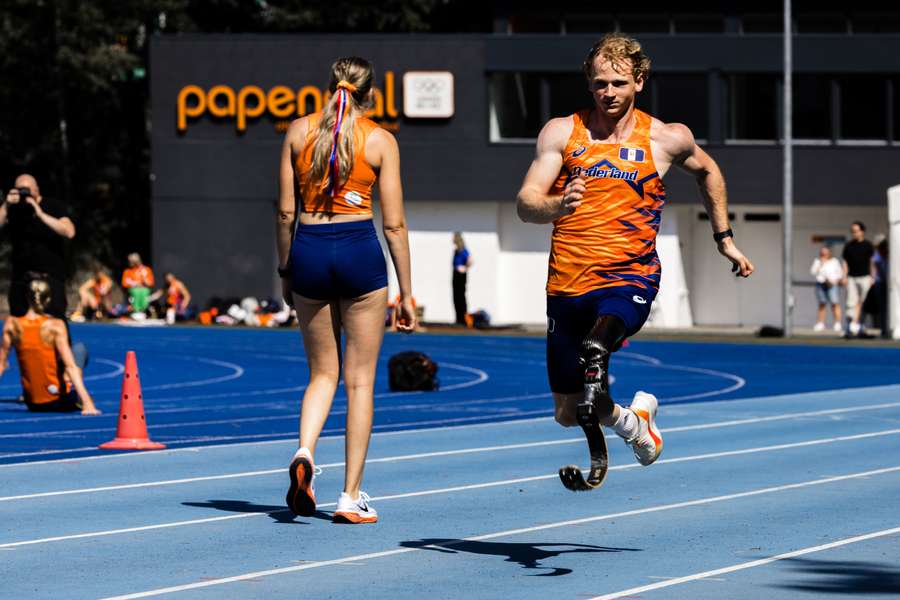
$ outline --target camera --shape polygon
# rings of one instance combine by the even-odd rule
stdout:
[[[20,200],[24,201],[27,198],[31,196],[30,188],[26,187],[18,187],[20,188],[15,188],[19,191]]]

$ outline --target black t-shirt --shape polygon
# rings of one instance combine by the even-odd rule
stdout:
[[[874,253],[874,247],[872,243],[867,240],[860,241],[852,240],[844,246],[842,257],[846,262],[848,266],[848,276],[853,277],[858,277],[870,275],[871,273],[870,261]]]
[[[32,206],[24,201],[14,205],[7,204],[8,223],[5,228],[10,236],[12,245],[11,262],[13,280],[23,279],[27,272],[43,273],[60,280],[65,280],[65,238],[55,232],[37,217]],[[56,218],[67,216],[60,205],[48,198],[42,198],[40,205],[42,210],[47,214]]]

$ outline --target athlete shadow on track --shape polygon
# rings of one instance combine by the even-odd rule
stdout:
[[[797,574],[814,577],[801,582],[777,585],[771,587],[824,594],[859,595],[868,595],[875,594],[900,596],[900,570],[893,564],[864,562],[860,561],[837,561],[794,558],[785,560],[787,568]]]
[[[276,522],[287,524],[291,523],[296,524],[307,524],[302,521],[295,521],[296,518],[290,510],[281,505],[262,505],[240,500],[209,500],[205,502],[182,502],[182,505],[195,507],[208,508],[229,512],[244,513],[265,513]],[[326,513],[318,510],[311,518],[331,521],[332,517]]]
[[[582,553],[637,552],[641,549],[607,547],[572,543],[510,543],[477,541],[443,538],[430,538],[417,541],[409,541],[401,542],[400,547],[416,548],[446,553],[455,553],[462,552],[485,555],[506,556],[506,562],[519,563],[524,569],[551,569],[550,572],[532,574],[538,576],[556,576],[572,574],[573,569],[541,566],[540,561],[559,556],[563,554]]]

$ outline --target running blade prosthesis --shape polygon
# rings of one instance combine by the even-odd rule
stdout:
[[[577,406],[577,419],[584,432],[588,442],[591,461],[591,468],[587,479],[585,479],[580,468],[575,465],[568,465],[559,469],[559,476],[564,486],[571,491],[590,491],[601,486],[605,480],[608,469],[608,452],[606,442],[596,409],[589,394],[585,394],[585,399]]]

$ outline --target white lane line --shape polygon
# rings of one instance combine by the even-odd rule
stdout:
[[[0,469],[22,467],[29,467],[52,464],[80,463],[86,461],[117,459],[137,459],[174,453],[197,453],[206,449],[224,449],[283,444],[290,442],[297,443],[297,432],[286,433],[272,432],[264,434],[231,436],[217,436],[216,440],[253,439],[244,442],[213,444],[168,449],[149,452],[101,454],[69,458],[1,464]],[[481,428],[491,428],[530,425],[547,421],[549,417],[543,416],[476,423],[470,421],[495,417],[490,416],[443,420],[443,426],[404,429],[393,431],[373,431],[372,437],[403,436]],[[95,446],[77,448],[16,453],[0,454],[0,459],[30,456],[47,455],[96,450]],[[323,436],[319,442],[340,442],[345,438],[341,436]],[[417,425],[428,422],[415,421],[411,423],[402,423],[386,424],[380,427],[402,427],[406,425]],[[168,445],[196,443],[195,439],[185,440],[165,440]],[[528,413],[517,413],[517,417],[528,414],[553,414],[551,409],[542,411],[532,411]],[[261,438],[269,438],[279,436],[274,439],[259,440]],[[331,429],[322,432],[341,431]]]
[[[286,509],[272,512],[255,512],[158,524],[128,528],[19,541],[0,544],[0,549],[60,541],[98,537],[215,522],[255,517],[286,512]],[[660,460],[655,464],[664,464],[699,461],[725,457],[776,451],[814,445],[856,440],[900,433],[899,429],[888,432],[879,432],[839,438],[829,438],[796,443],[745,449]],[[559,475],[558,474],[541,475],[440,488],[373,497],[373,501],[389,500],[436,495],[556,479]],[[610,467],[610,471],[622,471],[640,468],[637,463]],[[415,456],[397,457],[401,460],[410,460]],[[321,508],[332,506],[336,503],[317,505]],[[344,463],[334,463],[323,467],[337,466]],[[385,458],[381,462],[391,462],[391,458]],[[278,469],[273,472],[283,473],[285,469]],[[900,470],[899,466],[892,470]]]
[[[244,370],[238,365],[210,359],[196,358],[196,360],[233,368],[232,374],[220,377],[181,383],[143,387],[142,391],[209,385],[239,378],[244,374]],[[296,420],[297,416],[296,410],[286,414],[205,421],[198,421],[150,426],[150,430],[167,428],[228,424],[235,423],[290,419]],[[444,392],[467,388],[487,381],[489,377],[487,373],[479,369],[448,363],[441,363],[443,367],[453,368],[475,374],[477,378],[456,384],[442,387],[439,391]],[[0,439],[15,438],[33,438],[107,431],[107,428],[42,431],[0,435]],[[546,393],[526,396],[442,404],[441,406],[467,406],[471,404],[481,404],[533,397],[550,396]],[[255,392],[259,394],[269,394],[304,390],[306,385]],[[155,400],[148,399],[151,414],[178,412],[200,411],[202,407],[192,409],[152,410],[152,404]],[[376,398],[417,395],[427,392],[388,392],[375,394]],[[379,408],[376,412],[404,410],[408,408],[428,408],[434,405],[399,406]],[[32,417],[32,418],[0,420],[0,423],[18,423],[28,421],[46,421],[46,418]],[[237,396],[246,396],[254,394],[241,391],[223,394],[212,395],[208,397]],[[332,414],[346,414],[347,409],[332,411]],[[115,418],[116,414],[110,413],[103,416]],[[255,407],[255,405],[243,405],[247,407]],[[56,418],[73,418],[68,416]]]
[[[493,539],[608,520],[723,502],[743,498],[828,484],[900,471],[900,466],[886,468],[815,480],[758,489],[748,491],[638,509],[546,524],[471,537],[437,546],[426,546],[414,548],[401,548],[366,554],[260,571],[222,578],[104,598],[103,600],[129,600],[208,587],[252,579],[301,571],[328,566],[368,560],[419,551],[425,549],[437,549],[449,547],[467,542]],[[665,586],[666,582],[654,585]],[[719,573],[709,572],[714,575]]]
[[[625,597],[633,597],[642,593],[698,580],[702,580],[721,575],[764,565],[779,561],[869,540],[900,533],[900,527],[896,527],[866,534],[843,539],[820,545],[801,549],[758,560],[737,564],[731,566],[675,578],[669,580],[594,597],[589,600],[614,600]]]
[[[235,436],[221,436],[205,438],[211,440],[245,439],[283,435],[290,437],[260,441],[226,444],[216,444],[187,448],[172,448],[151,453],[116,454],[5,464],[0,464],[0,468],[26,467],[49,464],[123,458],[144,457],[175,452],[196,452],[210,448],[227,448],[250,445],[268,445],[296,442],[296,434],[271,432],[266,434]],[[680,432],[794,419],[799,418],[833,415],[863,410],[877,410],[898,407],[900,402],[895,402],[793,413],[787,413],[764,417],[754,417],[728,421],[667,428],[662,428],[662,432]],[[526,424],[548,420],[542,417],[528,419],[438,427],[387,432],[375,432],[372,436],[390,436],[437,432],[459,429],[516,425]],[[0,459],[95,450],[91,447],[20,453],[0,454]],[[187,441],[166,441],[170,444],[194,443],[198,440],[192,439]],[[442,420],[445,423],[489,417],[474,417],[467,419]],[[340,440],[344,436],[335,436],[322,439],[331,440]],[[389,424],[384,427],[402,426],[404,424]],[[323,430],[324,434],[341,430]],[[546,411],[532,411],[540,414]],[[416,424],[426,424],[417,420]]]
[[[0,497],[0,502],[4,502],[69,495],[154,487],[267,475],[284,473],[284,466],[273,469],[259,470],[226,474],[95,487],[53,491]],[[368,460],[366,464],[389,463],[452,456],[571,444],[579,444],[584,441],[578,437],[561,439],[513,444],[466,448],[373,458]],[[778,450],[865,439],[900,434],[900,428],[862,434],[825,438],[746,449],[716,452],[684,457],[659,460],[657,464],[663,464]],[[335,462],[316,465],[323,469],[343,467],[346,462]],[[638,466],[633,465],[615,466],[609,470],[620,470]],[[606,439],[617,439],[616,435],[607,435]]]

